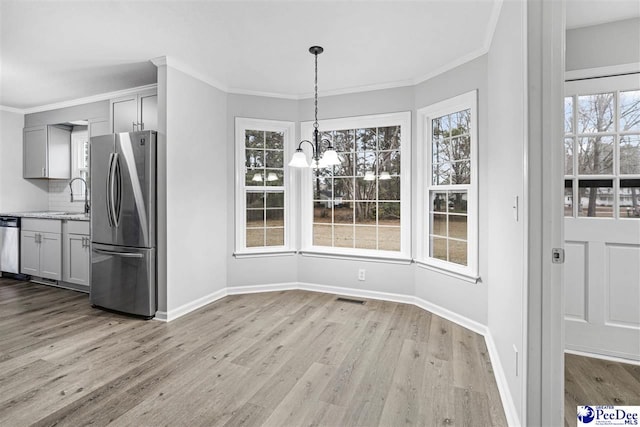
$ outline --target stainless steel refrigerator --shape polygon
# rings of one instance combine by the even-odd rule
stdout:
[[[90,300],[93,306],[149,318],[154,316],[157,308],[156,269],[156,134],[153,130],[91,137],[90,142],[91,230],[91,277]]]

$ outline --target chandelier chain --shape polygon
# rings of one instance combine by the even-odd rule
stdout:
[[[314,87],[315,97],[315,117],[314,128],[317,129],[319,125],[318,124],[318,53],[314,53],[315,59],[315,83]]]

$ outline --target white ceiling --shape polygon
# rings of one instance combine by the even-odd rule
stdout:
[[[148,84],[155,82],[155,68],[148,60],[161,56],[224,90],[241,93],[259,93],[296,98],[310,95],[313,90],[313,58],[307,47],[318,44],[326,49],[319,59],[319,94],[335,93],[413,84],[487,52],[501,0],[348,1],[55,1],[0,0],[0,106],[26,110],[42,106]],[[567,11],[579,10],[577,22],[585,22],[596,17],[568,4]],[[601,21],[606,11],[599,10],[598,15]],[[583,4],[592,4],[592,0],[579,0]]]

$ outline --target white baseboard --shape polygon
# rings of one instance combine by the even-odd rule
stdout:
[[[472,331],[484,336],[486,338],[488,331],[487,326],[440,306],[414,296],[414,305],[439,316],[447,320],[451,321]]]
[[[155,319],[163,321],[171,321],[194,310],[228,295],[233,295],[291,290],[303,290],[363,298],[411,304],[455,323],[483,336],[486,344],[508,424],[513,427],[521,425],[516,408],[508,388],[505,372],[500,361],[496,346],[487,326],[435,304],[424,300],[415,296],[367,290],[297,282],[258,285],[238,286],[229,287],[211,294],[173,310],[169,313],[157,312]]]
[[[498,351],[490,331],[487,328],[487,331],[484,335],[485,341],[494,373],[495,378],[505,413],[508,425],[512,427],[521,426],[522,424],[519,418],[517,409],[510,393],[506,375],[500,360]]]
[[[204,306],[224,297],[228,295],[227,290],[229,288],[224,288],[195,300],[167,312],[161,311],[156,312],[155,320],[168,322],[176,319]]]
[[[640,366],[640,360],[623,357],[618,356],[595,353],[591,351],[587,350],[578,350],[573,348],[565,349],[565,353],[581,356],[594,358],[604,360],[620,363],[624,363],[633,365]]]
[[[252,285],[242,286],[226,287],[227,295],[249,294],[252,293],[270,292],[290,290],[300,289],[297,283],[293,282],[289,283],[272,284],[260,285]]]
[[[348,288],[324,285],[302,282],[297,284],[298,285],[298,289],[325,293],[342,295],[352,297],[364,298],[389,301],[403,303],[413,304],[413,296],[375,291],[352,288]]]

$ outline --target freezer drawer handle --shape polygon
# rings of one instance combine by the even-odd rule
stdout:
[[[105,254],[119,256],[127,258],[143,258],[144,256],[145,255],[139,253],[121,252],[112,251],[94,248],[94,252]]]

